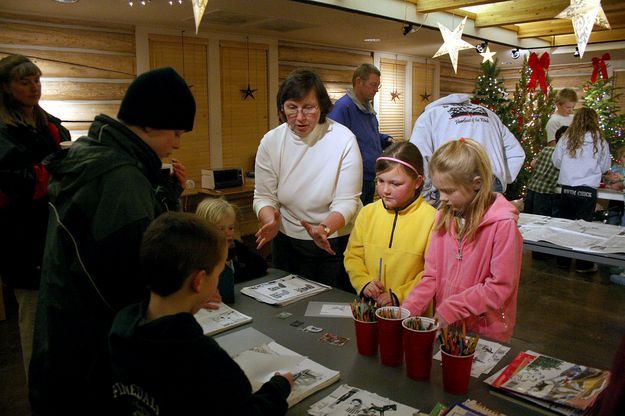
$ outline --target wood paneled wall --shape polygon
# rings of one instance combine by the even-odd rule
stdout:
[[[187,177],[195,182],[199,188],[201,181],[201,170],[210,168],[209,116],[208,99],[209,95],[208,80],[208,41],[202,38],[192,37],[166,36],[149,34],[150,68],[156,68],[166,66],[171,66],[186,80],[194,96],[196,103],[196,112],[193,130],[183,135],[180,148],[173,153],[172,157],[180,160],[185,166],[187,170]]]
[[[268,94],[268,45],[251,43],[247,44],[242,42],[220,41],[221,100],[222,114],[222,150],[224,167],[239,167],[249,171],[254,169],[255,156],[260,140],[269,129],[269,105],[274,105],[275,98],[269,99]],[[242,89],[247,89],[248,83],[253,91],[254,98],[243,99]]]
[[[313,69],[320,77],[324,83],[333,102],[345,94],[352,85],[352,76],[355,69],[363,63],[373,63],[373,58],[371,54],[366,52],[333,49],[303,45],[280,43],[278,48],[279,70],[279,82],[281,83],[292,70],[303,67]]]
[[[408,135],[405,131],[405,105],[406,99],[405,76],[407,62],[401,60],[381,59],[380,63],[381,79],[381,88],[378,93],[380,102],[379,107],[379,116],[380,132],[391,135],[395,140],[406,140]],[[391,94],[395,89],[400,95],[393,101]]]
[[[412,73],[412,108],[411,121],[410,125],[413,127],[417,119],[423,112],[425,108],[430,102],[434,101],[433,91],[434,87],[434,79],[435,69],[433,64],[429,63],[419,64],[413,62]],[[430,95],[428,100],[424,99],[420,94]]]
[[[97,114],[101,113],[116,116],[120,102],[129,84],[136,77],[135,46],[134,26],[110,25],[93,22],[7,14],[0,17],[0,58],[13,54],[21,54],[30,58],[38,65],[42,72],[42,95],[41,106],[52,114],[62,119],[64,124],[72,133],[73,138],[85,133],[90,123]]]
[[[450,94],[457,93],[465,93],[472,94],[475,87],[475,82],[482,70],[478,67],[473,67],[459,64],[457,73],[455,73],[451,64],[447,62],[440,62],[440,76],[439,80],[440,84],[440,96],[443,97]]]

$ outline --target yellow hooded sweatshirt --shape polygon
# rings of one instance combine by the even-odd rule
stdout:
[[[381,277],[385,288],[393,290],[401,304],[421,279],[424,268],[425,254],[428,247],[436,213],[436,209],[430,205],[420,196],[407,207],[398,211],[386,208],[381,199],[364,207],[360,212],[355,222],[344,257],[344,264],[352,285],[359,294],[369,282],[378,278],[380,259],[382,259],[382,268]]]

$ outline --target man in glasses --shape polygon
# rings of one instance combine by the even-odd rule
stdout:
[[[383,148],[392,143],[392,136],[380,133],[378,120],[371,101],[381,87],[380,80],[381,73],[378,68],[371,64],[362,64],[354,72],[352,79],[353,88],[337,101],[333,109],[328,115],[328,117],[346,126],[353,132],[357,139],[363,162],[363,184],[361,198],[364,205],[372,202],[375,190],[375,161],[381,155]]]

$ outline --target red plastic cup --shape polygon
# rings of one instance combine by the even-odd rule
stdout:
[[[402,321],[403,333],[403,342],[407,377],[417,380],[427,380],[430,376],[433,352],[433,347],[438,325],[432,318],[424,317],[419,317],[420,321],[427,327],[430,323],[433,327],[429,330],[416,330],[408,327],[408,322],[417,320],[414,316]]]
[[[441,350],[442,356],[442,362],[443,384],[444,390],[452,394],[462,395],[467,393],[474,354],[463,356],[452,355]]]
[[[402,329],[402,321],[408,317],[410,313],[407,309],[391,306],[377,308],[376,315],[378,322],[378,331],[380,359],[382,364],[393,367],[400,366],[403,360]],[[386,318],[382,316],[389,311],[393,312],[393,316],[399,316],[396,318]]]
[[[378,326],[376,321],[371,322],[367,322],[354,319],[357,347],[358,353],[367,356],[372,356],[377,354],[378,348]]]

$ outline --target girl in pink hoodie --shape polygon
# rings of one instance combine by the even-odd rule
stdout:
[[[415,287],[402,305],[414,315],[422,314],[434,297],[436,315],[442,327],[463,321],[470,331],[497,341],[508,341],[512,335],[516,318],[517,293],[520,275],[523,241],[517,227],[518,211],[503,195],[492,192],[493,175],[488,157],[482,147],[473,140],[461,138],[443,145],[435,151],[429,163],[429,170],[432,183],[440,193],[440,205],[425,262],[425,267],[421,283]]]

